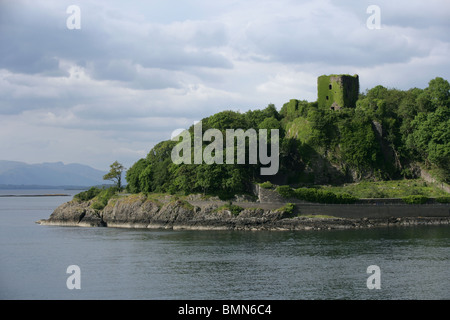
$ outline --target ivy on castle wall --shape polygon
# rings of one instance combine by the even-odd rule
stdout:
[[[329,109],[336,103],[340,108],[345,107],[355,107],[359,92],[359,80],[358,76],[344,75],[323,75],[318,78],[318,101],[319,107]]]

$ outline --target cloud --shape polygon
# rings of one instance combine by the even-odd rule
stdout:
[[[419,34],[414,30],[404,27],[383,24],[383,29],[374,31],[366,27],[366,20],[368,16],[364,8],[358,12],[350,11],[343,7],[339,6],[339,2],[323,1],[313,1],[280,8],[275,14],[269,15],[264,12],[266,8],[257,9],[259,14],[248,22],[239,42],[246,44],[241,46],[257,57],[264,57],[262,61],[296,64],[319,63],[331,66],[372,66],[387,63],[407,62],[414,57],[421,57],[428,54],[433,40],[427,38],[427,34]]]
[[[402,89],[425,86],[437,75],[450,80],[449,35],[450,6],[445,0],[413,1],[376,1],[381,11],[381,30],[371,30],[366,27],[367,8],[373,1],[326,0],[310,1],[279,0],[217,1],[192,0],[188,1],[111,1],[80,2],[81,16],[81,30],[69,30],[66,26],[66,8],[74,3],[68,0],[33,1],[29,0],[5,1],[0,2],[0,98],[1,146],[11,160],[60,161],[71,162],[75,159],[105,170],[116,155],[129,166],[159,141],[169,139],[172,130],[189,127],[194,121],[223,110],[245,110],[263,108],[272,102],[279,108],[292,98],[314,101],[316,97],[316,78],[322,74],[347,73],[360,75],[361,91],[379,84]]]

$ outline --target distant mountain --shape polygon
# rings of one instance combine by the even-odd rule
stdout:
[[[104,184],[103,176],[107,173],[85,165],[73,163],[74,164],[65,164],[61,162],[34,164],[29,164],[22,162],[0,160],[0,185],[19,186],[23,185],[30,186],[90,186]]]

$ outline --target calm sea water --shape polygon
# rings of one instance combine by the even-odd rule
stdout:
[[[262,299],[433,299],[450,299],[450,226],[438,226],[383,228],[366,230],[281,232],[221,231],[160,231],[102,228],[87,228],[42,226],[35,223],[38,219],[47,218],[58,205],[71,199],[79,191],[56,190],[1,190],[0,194],[37,193],[71,193],[64,197],[0,197],[0,299]],[[66,280],[72,275],[65,272],[70,265],[79,265],[81,289],[68,290]],[[381,289],[368,289],[367,284],[369,265],[379,265]]]

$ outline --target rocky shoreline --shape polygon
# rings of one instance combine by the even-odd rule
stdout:
[[[221,230],[323,230],[421,225],[450,225],[450,215],[439,215],[427,214],[423,216],[364,216],[364,208],[361,208],[361,215],[354,218],[308,214],[297,207],[294,211],[287,209],[284,203],[273,204],[269,206],[255,202],[246,202],[239,213],[233,212],[222,201],[193,201],[181,200],[176,197],[168,196],[161,198],[150,199],[143,194],[130,195],[116,199],[111,199],[103,210],[92,209],[92,200],[83,202],[76,200],[69,201],[56,208],[49,218],[36,221],[42,225],[72,226],[87,227],[104,227],[162,229]],[[450,212],[447,205],[443,210]]]

